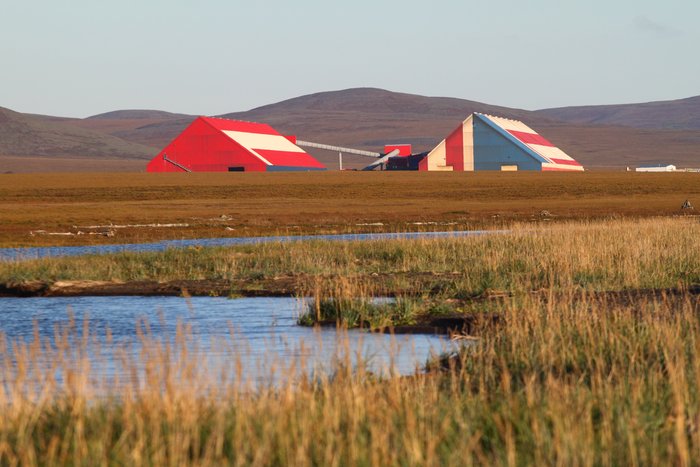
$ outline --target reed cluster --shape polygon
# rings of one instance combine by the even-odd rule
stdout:
[[[144,331],[133,347],[100,348],[87,326],[73,325],[49,340],[37,334],[30,343],[3,338],[0,372],[0,464],[178,464],[333,465],[608,464],[694,464],[700,457],[700,326],[697,296],[671,296],[630,304],[601,299],[582,291],[566,295],[532,296],[504,303],[503,320],[478,330],[480,341],[410,377],[372,375],[362,364],[352,365],[341,356],[330,372],[310,375],[280,363],[271,382],[251,386],[237,370],[236,357],[226,354],[221,366],[213,365],[184,327],[171,339],[153,339]],[[106,359],[113,371],[103,372]]]
[[[509,232],[458,238],[345,242],[314,241],[293,243],[275,243],[225,248],[194,248],[153,253],[126,253],[111,255],[58,258],[0,263],[0,282],[31,280],[112,280],[125,281],[148,280],[241,280],[251,282],[287,276],[299,279],[300,288],[307,293],[317,286],[319,277],[330,287],[336,288],[335,280],[350,280],[390,292],[440,292],[457,297],[478,294],[486,290],[526,291],[544,288],[606,290],[672,287],[700,282],[700,223],[694,218],[672,219],[618,220],[564,223],[535,228],[530,225],[516,225]]]
[[[344,323],[415,319],[417,302],[433,303],[499,291],[509,291],[495,304],[500,320],[483,322],[472,332],[479,340],[451,355],[426,363],[426,369],[408,377],[392,373],[372,374],[362,362],[356,363],[348,352],[338,355],[332,368],[323,372],[305,372],[294,362],[269,362],[265,379],[252,380],[241,371],[240,356],[226,342],[198,343],[183,325],[174,336],[155,340],[141,325],[133,343],[113,344],[108,333],[97,337],[86,324],[71,323],[50,338],[36,334],[30,342],[0,338],[0,464],[95,464],[418,465],[523,464],[604,465],[697,464],[700,454],[700,306],[690,286],[700,283],[700,224],[689,218],[679,219],[562,223],[539,229],[518,226],[508,233],[466,238],[345,243],[313,242],[45,260],[0,264],[0,280],[117,279],[213,279],[258,281],[282,275],[301,277],[300,294],[316,297],[312,318],[342,316]],[[372,297],[398,294],[397,305],[376,304]],[[639,289],[658,289],[655,294],[633,295]],[[599,293],[603,291],[630,291],[630,295]]]

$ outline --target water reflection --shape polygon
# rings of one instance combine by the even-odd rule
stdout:
[[[394,336],[353,330],[345,331],[329,328],[317,329],[298,326],[296,320],[306,304],[294,298],[253,298],[231,299],[215,297],[70,297],[40,298],[0,298],[0,329],[4,342],[0,349],[7,365],[18,367],[34,352],[33,364],[41,366],[45,359],[45,372],[53,372],[60,383],[72,375],[80,375],[79,367],[89,364],[91,377],[107,388],[167,384],[166,378],[185,379],[196,384],[199,372],[218,379],[224,384],[234,378],[246,384],[275,384],[304,375],[324,377],[341,366],[357,366],[358,362],[366,362],[366,370],[378,374],[398,373],[411,374],[421,367],[429,357],[454,348],[449,341],[435,336],[417,335]]]
[[[103,245],[51,247],[11,248],[0,248],[0,260],[11,261],[34,259],[48,257],[74,256],[94,254],[105,254],[125,252],[158,252],[173,248],[200,247],[216,247],[281,242],[294,242],[312,240],[343,241],[361,241],[391,239],[442,238],[471,236],[498,233],[505,231],[488,230],[490,231],[458,231],[436,232],[413,232],[322,235],[280,236],[256,237],[221,238],[174,240],[169,240],[152,243]]]

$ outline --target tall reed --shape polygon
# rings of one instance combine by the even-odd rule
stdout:
[[[0,373],[0,464],[182,464],[331,465],[382,464],[391,465],[552,464],[575,465],[665,464],[692,465],[700,458],[700,329],[698,296],[690,294],[659,296],[635,302],[604,297],[579,290],[565,294],[553,293],[522,296],[504,301],[503,320],[476,330],[481,340],[429,370],[410,377],[373,375],[341,358],[331,372],[302,377],[281,362],[275,384],[253,386],[239,383],[246,377],[236,373],[236,354],[226,354],[224,369],[208,364],[206,347],[194,342],[184,326],[173,339],[153,340],[145,329],[136,348],[123,348],[115,357],[103,349],[95,359],[95,342],[86,326],[76,322],[50,342],[38,334],[29,342],[16,342],[4,337]],[[118,362],[122,370],[117,381],[104,371],[103,361]]]
[[[542,288],[612,290],[643,288],[663,288],[700,283],[700,224],[693,218],[618,220],[564,223],[535,228],[529,225],[515,226],[507,233],[461,238],[343,242],[318,241],[295,243],[278,243],[226,248],[171,250],[160,253],[127,253],[112,255],[0,263],[0,281],[89,279],[94,280],[213,280],[258,282],[287,276],[298,282],[300,289],[315,286],[317,277],[354,279],[360,277],[388,291],[443,291],[454,296],[468,296],[488,290],[524,291]]]

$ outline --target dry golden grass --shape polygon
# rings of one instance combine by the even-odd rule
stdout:
[[[513,221],[543,221],[590,218],[667,216],[681,214],[680,207],[686,198],[700,205],[700,179],[698,174],[687,173],[669,174],[605,173],[564,174],[560,173],[402,173],[329,172],[325,173],[167,174],[20,174],[0,175],[0,246],[141,242],[159,239],[388,230],[447,230],[509,225]],[[42,235],[30,236],[30,231],[68,232],[89,231],[85,226],[112,224],[187,223],[188,227],[114,229],[115,236],[86,235],[61,237]],[[541,217],[541,211],[548,211],[552,217]]]
[[[238,370],[238,355],[227,353],[223,368],[209,366],[184,329],[179,330],[174,345],[143,336],[144,351],[116,353],[118,381],[105,378],[99,358],[106,352],[70,328],[52,344],[36,335],[32,342],[0,341],[0,465],[75,464],[436,465],[694,465],[700,457],[700,305],[697,294],[682,292],[700,281],[700,225],[696,218],[597,221],[558,223],[533,229],[523,223],[508,234],[456,239],[338,243],[272,244],[225,249],[175,250],[163,253],[56,259],[0,265],[2,279],[59,278],[257,278],[283,274],[311,276],[317,297],[334,299],[404,289],[447,297],[497,290],[515,292],[497,302],[500,321],[474,330],[479,340],[455,357],[436,362],[432,371],[408,377],[370,375],[362,365],[352,370],[345,359],[329,374],[303,379],[282,363],[277,384],[252,390]],[[638,300],[616,300],[595,291],[674,287],[681,293],[652,295]],[[383,289],[373,288],[370,280],[383,273],[395,280]],[[414,280],[414,273],[435,272],[427,282]]]
[[[0,284],[37,280],[48,282],[71,280],[120,281],[169,281],[184,280],[217,282],[248,290],[259,290],[278,279],[284,279],[285,288],[321,299],[352,299],[362,296],[405,295],[415,297],[468,298],[491,292],[528,293],[534,290],[552,290],[565,293],[571,290],[613,291],[686,287],[700,284],[700,223],[696,218],[575,221],[543,225],[518,224],[508,233],[456,238],[343,242],[321,241],[259,244],[226,248],[172,249],[163,252],[51,258],[30,261],[0,262]]]
[[[700,378],[698,302],[691,297],[663,298],[627,306],[598,300],[582,292],[563,297],[537,297],[505,305],[503,324],[478,330],[480,340],[431,372],[410,377],[373,377],[361,365],[352,372],[343,358],[333,373],[309,379],[296,377],[290,369],[280,370],[278,384],[251,391],[237,368],[237,356],[228,354],[221,368],[203,364],[202,354],[182,329],[173,345],[147,336],[142,339],[143,350],[134,354],[123,348],[116,364],[117,383],[104,377],[95,363],[107,351],[72,332],[60,333],[55,345],[36,337],[30,342],[3,342],[0,366],[0,462],[4,465],[124,464],[133,465],[220,465],[225,463],[267,465],[692,465],[700,458]]]

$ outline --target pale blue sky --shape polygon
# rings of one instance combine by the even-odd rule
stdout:
[[[96,0],[0,0],[0,106],[24,112],[81,117],[116,109],[147,108],[195,114],[215,114],[248,109],[308,93],[367,86],[424,95],[457,97],[512,107],[531,109],[572,105],[625,103],[682,98],[700,94],[700,2],[693,0],[600,0],[466,1],[360,0],[341,2],[315,0],[279,1],[242,1],[126,0],[107,2]]]

